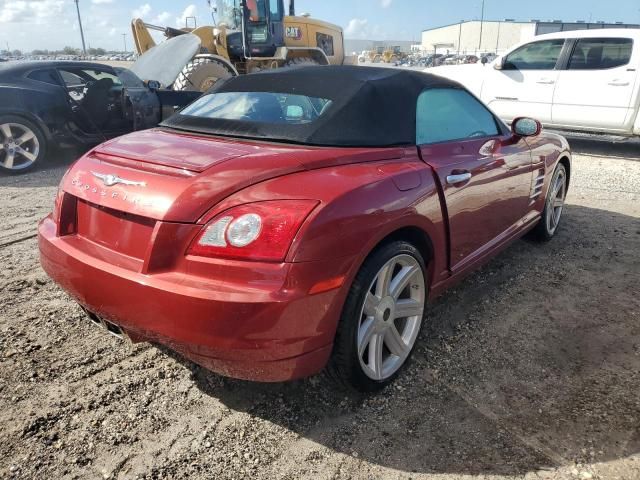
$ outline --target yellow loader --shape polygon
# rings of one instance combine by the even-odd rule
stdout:
[[[213,6],[215,25],[179,29],[152,25],[138,19],[132,20],[132,32],[138,54],[142,55],[157,46],[149,30],[162,31],[168,40],[187,35],[198,41],[193,54],[173,82],[172,89],[177,90],[207,91],[219,80],[242,74],[251,73],[267,69],[314,65],[336,65],[355,62],[353,58],[345,56],[343,30],[338,26],[304,15],[296,17],[294,0],[290,0],[288,15],[284,11],[284,0],[216,0]],[[185,46],[191,44],[183,42]]]

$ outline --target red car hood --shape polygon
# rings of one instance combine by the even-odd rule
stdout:
[[[192,135],[155,129],[134,133],[109,141],[97,147],[74,164],[61,183],[62,190],[91,203],[112,209],[158,220],[177,222],[197,222],[207,211],[224,198],[248,186],[268,179],[301,171],[344,164],[399,158],[403,156],[404,148],[351,148],[296,146],[271,143],[242,141]]]

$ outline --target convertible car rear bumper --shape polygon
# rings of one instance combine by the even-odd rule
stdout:
[[[208,278],[183,272],[169,271],[147,274],[114,264],[99,254],[99,244],[87,248],[87,241],[75,235],[57,236],[55,222],[48,216],[39,225],[39,243],[42,266],[49,275],[70,294],[96,319],[101,319],[111,326],[112,333],[121,331],[134,341],[148,341],[163,344],[201,365],[220,374],[254,381],[283,381],[312,375],[324,368],[331,352],[336,325],[346,293],[344,278],[348,277],[354,259],[344,258],[326,262],[293,263],[245,268],[254,278],[239,284],[228,278]]]

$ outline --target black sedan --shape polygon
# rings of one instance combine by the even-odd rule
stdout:
[[[142,79],[131,71],[95,63],[81,62],[46,61],[32,62],[4,62],[0,66],[0,170],[12,173],[23,172],[42,162],[48,149],[57,146],[76,146],[88,148],[110,138],[133,131],[152,127],[181,107],[186,105],[199,96],[199,92],[180,92],[160,89],[160,84],[151,78]]]

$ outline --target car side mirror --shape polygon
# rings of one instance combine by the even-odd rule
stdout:
[[[542,130],[542,124],[537,120],[531,118],[525,117],[518,117],[513,121],[512,126],[512,131],[513,135],[520,137],[533,137],[539,135]]]
[[[150,89],[148,90],[155,91],[160,90],[161,86],[160,82],[155,80],[149,80],[145,82],[147,87]]]
[[[501,56],[495,60],[495,62],[493,68],[496,70],[503,70],[504,68],[505,61],[505,57]]]

